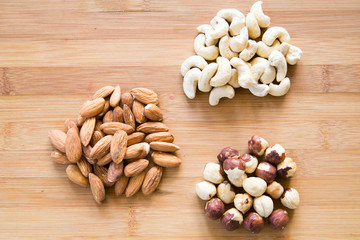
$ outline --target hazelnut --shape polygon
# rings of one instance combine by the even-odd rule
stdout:
[[[234,204],[237,209],[244,214],[251,208],[253,204],[253,200],[251,196],[249,194],[245,193],[236,194],[236,195],[234,199]]]
[[[281,184],[275,181],[274,181],[268,185],[266,190],[266,194],[267,193],[274,199],[278,199],[283,194],[284,190],[284,189]]]
[[[273,164],[278,164],[284,160],[285,158],[285,150],[280,144],[276,144],[266,149],[265,156],[266,161],[267,161]]]
[[[265,180],[268,183],[270,183],[275,180],[276,176],[276,172],[277,172],[276,168],[274,166],[267,162],[261,162],[258,166],[255,172],[256,176],[261,178]]]
[[[256,212],[261,216],[266,218],[267,217],[273,212],[274,205],[272,199],[269,197],[265,195],[261,195],[263,196],[257,197],[254,200],[254,204],[253,206]]]
[[[287,212],[285,210],[281,209],[277,209],[273,211],[273,212],[269,217],[269,222],[272,228],[276,230],[281,230],[285,228],[289,221],[289,217]]]
[[[248,173],[253,173],[255,170],[258,164],[258,159],[254,156],[251,155],[247,153],[240,155],[240,159],[245,163],[245,172]]]
[[[229,158],[224,161],[223,166],[224,170],[227,175],[229,180],[233,185],[237,187],[241,187],[243,182],[245,171],[245,165],[243,161],[239,159],[235,158]]]
[[[240,226],[243,221],[243,217],[241,213],[236,209],[235,208],[231,208],[224,213],[221,219],[221,223],[225,226],[226,230],[231,231],[233,231],[240,227]]]
[[[233,188],[231,184],[228,181],[224,181],[224,182],[218,185],[217,190],[217,195],[225,204],[229,204],[233,202],[235,197],[235,193]]]
[[[245,217],[243,225],[244,225],[244,228],[252,233],[258,233],[262,230],[264,226],[264,222],[263,218],[256,213],[254,212],[249,212]]]
[[[245,179],[243,183],[243,187],[246,192],[252,196],[255,197],[261,196],[266,190],[267,186],[266,182],[262,179],[257,177],[251,177],[246,179]]]
[[[207,163],[204,169],[203,174],[204,179],[211,182],[215,184],[218,184],[224,181],[224,174],[222,169],[220,165],[216,163]]]
[[[236,150],[230,147],[226,147],[221,150],[221,151],[217,156],[219,163],[222,165],[224,161],[228,158],[239,156],[239,152]]]
[[[256,136],[252,136],[248,142],[248,147],[251,153],[255,154],[259,156],[263,155],[265,151],[269,144],[268,143],[264,138],[254,135]]]
[[[211,183],[206,181],[203,181],[196,184],[196,192],[200,199],[205,200],[209,200],[214,196],[216,195],[216,189],[215,185]]]
[[[281,163],[277,165],[277,174],[282,177],[285,178],[289,178],[293,176],[294,176],[295,173],[297,168],[296,164],[291,158],[287,157]]]
[[[300,199],[299,194],[297,190],[293,188],[290,188],[285,190],[280,199],[282,204],[286,207],[290,209],[296,209],[298,206],[300,202]]]
[[[224,211],[224,204],[220,199],[215,197],[216,198],[213,198],[207,202],[206,201],[205,208],[205,212],[206,214],[209,218],[214,220],[218,219],[223,215]]]

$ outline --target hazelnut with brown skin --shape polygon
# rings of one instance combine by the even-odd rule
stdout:
[[[204,179],[211,182],[215,184],[219,184],[224,181],[224,175],[225,175],[220,165],[216,163],[207,163],[204,169],[203,174]]]
[[[280,198],[284,191],[284,189],[281,184],[275,181],[272,182],[272,183],[267,186],[266,193],[270,195],[273,199],[277,199]]]
[[[253,200],[251,196],[249,194],[245,193],[239,193],[241,194],[236,194],[234,200],[234,204],[237,209],[244,214],[251,208],[253,204]]]
[[[286,211],[282,209],[277,209],[272,212],[268,219],[271,226],[274,230],[280,230],[284,229],[287,225],[289,221],[289,217],[287,211]]]
[[[222,165],[224,161],[228,158],[237,157],[239,156],[239,152],[236,150],[230,147],[226,147],[221,150],[221,151],[217,156],[219,163]]]
[[[280,199],[282,204],[286,207],[290,209],[295,209],[299,206],[300,200],[299,194],[297,190],[293,188],[289,188],[285,190]]]
[[[291,158],[287,157],[281,163],[277,165],[277,174],[282,177],[285,178],[289,178],[293,176],[294,176],[295,173],[297,168],[296,164]]]
[[[249,212],[245,217],[243,224],[245,229],[252,233],[258,233],[263,229],[264,225],[264,221],[262,217],[256,213],[254,212]]]
[[[223,215],[224,211],[224,204],[220,199],[215,197],[208,201],[205,205],[205,212],[207,216],[211,219],[215,220],[218,219]]]
[[[225,226],[226,230],[231,231],[233,231],[240,227],[243,221],[243,217],[241,213],[236,209],[235,208],[231,208],[224,213],[221,219],[221,223]]]
[[[258,166],[255,172],[256,176],[261,178],[267,182],[268,183],[270,183],[274,181],[276,177],[276,173],[277,171],[275,167],[269,163],[267,162],[261,162]]]
[[[259,136],[255,135],[253,136],[252,136],[248,142],[248,147],[251,153],[255,154],[259,156],[263,155],[269,144],[268,143],[265,139]]]
[[[237,187],[241,187],[243,182],[243,176],[245,173],[245,166],[244,162],[240,159],[236,158],[229,158],[225,160],[223,164],[223,168],[228,177],[229,181],[235,186]]]
[[[245,163],[245,172],[248,173],[253,173],[255,171],[258,164],[258,159],[254,156],[251,155],[247,153],[240,155],[240,159]]]
[[[218,185],[217,190],[217,197],[219,197],[225,204],[229,204],[233,202],[234,200],[235,194],[234,190],[232,186],[228,181],[224,181],[224,182]]]
[[[278,164],[284,160],[285,158],[285,150],[280,144],[276,144],[266,149],[265,155],[266,161],[267,161],[273,164]]]

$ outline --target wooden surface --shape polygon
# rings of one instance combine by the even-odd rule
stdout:
[[[272,26],[285,26],[292,38],[292,43],[304,50],[303,60],[295,67],[290,67],[289,74],[292,86],[287,96],[280,98],[271,97],[257,98],[244,90],[237,90],[234,100],[226,100],[216,107],[208,106],[208,94],[199,94],[194,101],[184,97],[179,69],[183,59],[193,54],[193,42],[198,25],[208,23],[219,9],[232,7],[247,13],[253,1],[236,1],[94,0],[64,1],[22,0],[16,1],[0,0],[0,212],[0,239],[25,238],[38,239],[69,238],[88,239],[92,238],[203,239],[219,238],[240,239],[276,238],[281,239],[360,239],[360,128],[360,49],[360,2],[356,0],[336,1],[315,0],[292,1],[264,1],[265,12],[271,17]],[[166,123],[175,137],[175,142],[183,148],[179,153],[183,160],[181,168],[167,170],[158,191],[149,198],[139,194],[130,199],[115,197],[113,191],[109,191],[105,204],[97,206],[89,190],[73,185],[65,176],[65,167],[49,161],[51,148],[46,131],[51,128],[62,128],[65,119],[75,117],[81,104],[98,88],[108,84],[120,84],[124,90],[142,86],[156,90],[159,94]],[[241,229],[234,232],[226,232],[219,222],[207,219],[203,213],[203,203],[194,194],[194,184],[200,180],[204,164],[216,160],[216,155],[222,147],[233,146],[245,152],[248,138],[254,134],[262,135],[270,142],[282,144],[298,164],[298,173],[289,183],[301,193],[301,205],[296,211],[290,211],[291,221],[285,231],[275,232],[267,226],[261,234],[254,236]]]

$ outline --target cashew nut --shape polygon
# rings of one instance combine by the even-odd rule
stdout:
[[[280,46],[280,51],[285,57],[288,64],[293,65],[294,65],[301,59],[302,55],[302,50],[299,48],[290,44],[286,43],[282,43]]]
[[[270,86],[269,94],[273,96],[281,96],[285,95],[288,91],[290,87],[290,79],[288,78],[286,78],[282,80],[279,85],[278,85],[271,83],[270,82],[269,88]]]
[[[193,68],[187,72],[184,78],[183,85],[184,92],[189,99],[191,99],[195,98],[196,92],[197,84],[200,78],[201,74],[201,73],[200,69],[196,68]]]
[[[249,40],[248,30],[246,26],[242,28],[239,35],[231,38],[230,43],[230,47],[232,51],[236,52],[240,52],[247,46],[248,38]]]
[[[220,17],[216,16],[210,21],[211,26],[215,29],[211,32],[210,36],[214,39],[218,39],[222,37],[227,34],[229,29],[229,25],[228,25],[227,21]]]
[[[200,33],[204,33],[206,37],[206,42],[205,40],[206,46],[211,46],[217,44],[218,40],[219,39],[214,39],[210,36],[213,31],[214,30],[212,26],[208,24],[204,24],[197,27],[197,31]]]
[[[214,87],[218,87],[223,86],[229,82],[231,77],[231,68],[229,60],[223,57],[218,57],[216,61],[217,61],[218,66],[217,71],[215,75],[210,81],[210,85]]]
[[[181,66],[181,72],[182,76],[186,76],[185,75],[191,68],[196,67],[202,70],[208,64],[204,58],[200,56],[198,56],[194,55],[196,56],[191,56],[184,61]]]
[[[272,28],[268,28],[263,35],[262,40],[266,45],[271,46],[277,38],[278,40],[279,38],[280,42],[290,42],[290,36],[289,34],[284,28],[280,27],[270,27]]]
[[[252,6],[250,10],[255,16],[257,20],[259,25],[261,28],[265,28],[269,26],[270,24],[270,17],[269,17],[263,13],[262,6],[263,1],[256,1]]]
[[[252,40],[249,40],[247,44],[247,47],[240,53],[239,57],[245,61],[248,61],[256,54],[257,50],[257,45],[256,41]]]
[[[230,63],[233,67],[237,69],[238,75],[238,82],[241,87],[246,89],[255,84],[257,84],[257,82],[253,77],[253,76],[252,72],[248,63],[239,58],[232,58],[230,61]]]
[[[230,99],[231,99],[235,96],[235,92],[234,88],[229,85],[224,85],[226,86],[217,87],[213,88],[210,93],[209,100],[209,102],[211,106],[216,106],[221,98],[226,97]]]
[[[254,39],[258,38],[261,34],[261,31],[259,25],[255,16],[254,13],[250,12],[246,15],[246,26],[247,26],[250,38]]]
[[[219,42],[219,46],[220,54],[221,56],[226,58],[230,60],[230,59],[234,57],[238,57],[238,54],[234,52],[230,49],[230,39],[228,35],[226,35],[222,37]]]
[[[205,41],[206,39],[205,34],[200,34],[195,38],[194,43],[194,49],[196,53],[197,54],[207,60],[213,60],[217,58],[219,54],[219,48],[214,45],[207,47],[205,45]]]
[[[211,63],[205,67],[202,71],[200,79],[198,83],[198,87],[200,91],[205,92],[209,92],[212,88],[212,86],[210,84],[210,80],[214,75],[216,72],[218,67],[217,63]]]
[[[267,84],[256,84],[252,86],[249,89],[252,94],[258,97],[262,97],[266,96],[269,92],[270,88]]]
[[[261,56],[259,57],[267,58],[269,57],[272,51],[276,50],[280,50],[280,42],[277,40],[275,40],[273,44],[270,47],[266,45],[266,44],[261,41],[257,42],[257,55]]]
[[[238,82],[238,74],[236,69],[234,68],[232,68],[231,71],[231,78],[229,82],[227,83],[234,88],[239,88],[240,86]]]
[[[235,9],[221,9],[217,14],[217,16],[222,18],[230,22],[229,33],[233,36],[239,35],[240,31],[245,25],[245,17],[239,10]]]
[[[274,50],[270,55],[268,60],[269,60],[270,65],[275,67],[277,71],[276,78],[277,81],[280,82],[286,77],[287,71],[287,64],[286,60],[284,56],[280,51],[276,50]]]
[[[269,61],[267,59],[259,57],[255,57],[251,62],[252,67],[251,68],[254,74],[254,72],[258,75],[253,75],[255,79],[259,79],[257,76],[260,75],[260,79],[260,81],[265,84],[268,84],[274,81],[276,75],[276,71],[274,67],[270,65]]]

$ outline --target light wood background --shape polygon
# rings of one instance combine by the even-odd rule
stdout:
[[[360,69],[360,2],[356,0],[338,0],[264,1],[265,13],[271,16],[272,26],[283,26],[289,31],[293,43],[305,52],[298,66],[288,69],[292,85],[288,94],[281,98],[270,97],[257,98],[244,90],[237,90],[234,100],[226,100],[216,107],[208,106],[208,94],[199,94],[195,100],[187,100],[182,91],[182,81],[179,71],[182,61],[193,53],[193,42],[198,25],[208,23],[218,10],[225,8],[237,8],[246,14],[254,1],[233,1],[103,0],[74,1],[58,0],[0,0],[0,215],[0,238],[9,239],[29,238],[34,239],[65,238],[90,239],[106,238],[189,239],[211,238],[244,239],[276,238],[281,239],[360,239]],[[142,86],[156,90],[159,94],[166,123],[175,137],[175,142],[183,148],[179,153],[184,161],[180,168],[167,170],[158,191],[149,198],[138,194],[130,199],[115,197],[112,190],[108,193],[106,202],[101,206],[96,205],[89,190],[73,185],[64,174],[65,167],[49,161],[51,148],[46,131],[51,128],[62,128],[65,119],[75,117],[81,105],[97,88],[108,84],[120,84],[124,90]],[[234,232],[226,232],[219,222],[207,219],[203,213],[203,203],[194,194],[194,184],[200,180],[204,164],[216,160],[216,156],[221,147],[230,146],[246,151],[248,137],[254,134],[262,135],[270,142],[282,144],[298,165],[298,173],[289,183],[301,193],[301,205],[296,211],[290,211],[291,221],[286,230],[277,233],[267,226],[261,234],[254,236],[241,229]]]

